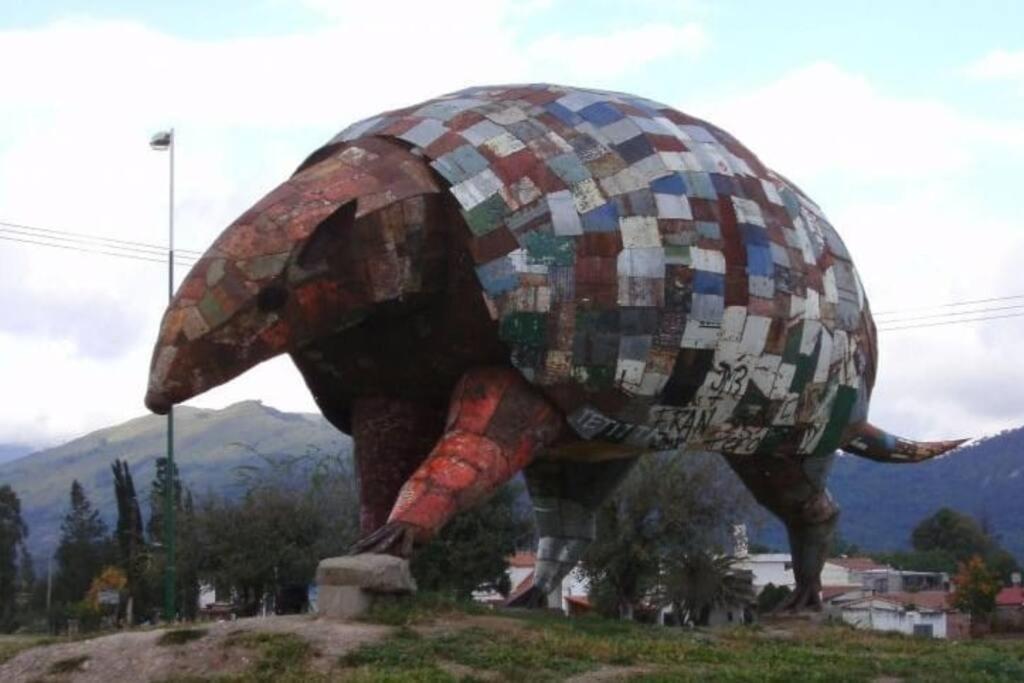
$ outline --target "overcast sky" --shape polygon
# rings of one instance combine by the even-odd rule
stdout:
[[[850,248],[874,309],[904,320],[959,309],[911,310],[957,301],[1024,295],[1024,2],[621,2],[335,2],[331,0],[143,3],[99,0],[0,2],[0,221],[166,245],[167,156],[148,150],[148,135],[171,124],[177,128],[177,243],[201,251],[229,222],[289,174],[309,152],[353,120],[474,84],[545,81],[634,92],[712,121],[728,130],[822,205]],[[47,445],[142,414],[149,356],[166,299],[166,272],[162,265],[0,240],[0,441]],[[1019,357],[1024,317],[883,333],[871,420],[893,431],[917,438],[980,435],[1024,423],[1024,366]],[[272,361],[190,403],[213,408],[251,397],[285,410],[316,410],[287,358]],[[987,304],[982,309],[1024,304],[1024,298]],[[903,324],[949,321],[937,317]],[[1024,308],[989,313],[1016,315]]]

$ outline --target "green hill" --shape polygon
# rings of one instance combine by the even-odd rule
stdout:
[[[0,444],[0,464],[11,461],[29,454],[34,450],[30,447],[19,444]]]
[[[39,562],[56,547],[61,519],[66,512],[71,481],[77,478],[94,505],[112,525],[116,509],[110,465],[114,459],[126,460],[131,466],[144,515],[148,513],[148,490],[154,475],[155,460],[166,453],[166,418],[149,415],[89,434],[54,448],[44,450],[0,465],[0,483],[11,484],[21,499],[24,519],[30,527],[29,548]],[[280,412],[254,401],[246,401],[218,410],[180,407],[175,410],[175,457],[183,482],[199,496],[211,492],[229,494],[237,492],[236,467],[259,461],[259,456],[301,455],[314,448],[326,453],[351,452],[351,441],[318,415]]]
[[[916,465],[886,465],[850,456],[839,458],[833,473],[833,490],[844,510],[840,523],[843,537],[864,547],[876,549],[907,547],[913,526],[942,507],[949,507],[983,520],[1009,551],[1024,561],[1024,428],[1017,428],[975,441],[945,456]]]
[[[839,527],[844,538],[870,550],[906,548],[912,526],[944,505],[985,519],[1007,549],[1024,559],[1024,495],[1024,427],[981,439],[942,458],[917,465],[885,465],[850,456],[837,458],[829,486],[843,509]],[[89,434],[60,446],[0,464],[0,483],[10,483],[21,497],[25,518],[30,527],[29,548],[40,561],[56,546],[61,516],[65,513],[71,481],[77,478],[109,522],[113,522],[114,506],[110,463],[117,457],[130,462],[145,514],[149,512],[146,497],[154,472],[154,460],[165,453],[166,423],[163,417],[147,416]],[[176,458],[184,481],[197,496],[213,492],[230,495],[238,491],[236,467],[258,461],[257,452],[266,456],[301,455],[313,448],[325,453],[351,452],[351,440],[333,428],[320,415],[285,413],[249,400],[217,411],[180,406],[176,411]],[[757,540],[779,548],[787,548],[782,527],[770,519]]]
[[[916,524],[942,507],[949,507],[984,520],[1006,549],[1024,562],[1024,460],[1024,426],[976,440],[944,456],[919,464],[884,464],[845,454],[837,458],[831,473],[829,487],[842,510],[838,526],[843,539],[867,550],[892,550],[909,548],[910,533]],[[756,540],[776,548],[786,548],[785,532],[779,523],[771,520]]]

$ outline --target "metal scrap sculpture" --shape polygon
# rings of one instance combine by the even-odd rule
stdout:
[[[841,239],[814,202],[720,128],[655,102],[630,95],[546,85],[473,88],[355,123],[312,154],[292,176],[229,226],[192,269],[166,312],[152,362],[146,405],[158,414],[279,354],[290,353],[327,420],[354,436],[364,535],[356,550],[408,555],[460,511],[475,505],[521,470],[525,473],[540,538],[534,592],[541,595],[559,583],[594,535],[595,511],[641,454],[667,450],[720,452],[753,494],[788,527],[797,586],[789,604],[793,609],[819,606],[820,573],[838,511],[824,484],[836,449],[886,462],[916,462],[945,452],[960,442],[921,443],[893,437],[866,422],[876,367],[876,333],[863,288]]]

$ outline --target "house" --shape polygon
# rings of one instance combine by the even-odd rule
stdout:
[[[766,585],[785,586],[791,589],[795,587],[795,580],[792,569],[792,559],[790,553],[758,553],[740,556],[736,564],[737,568],[753,572],[753,585],[756,593],[760,593]],[[852,589],[863,587],[863,577],[866,572],[892,569],[878,564],[868,557],[842,557],[829,559],[825,562],[822,572],[822,585],[828,587],[839,587]]]
[[[795,587],[795,580],[792,569],[792,559],[790,553],[755,553],[740,556],[734,565],[736,569],[750,571],[752,575],[752,582],[755,593],[759,594],[769,583],[775,586]]]
[[[513,593],[526,580],[528,576],[532,576],[537,558],[533,552],[525,551],[518,551],[505,559],[508,565],[507,572],[510,581],[510,585]]]
[[[868,597],[874,593],[858,585],[847,585],[823,585],[821,593],[821,600],[823,604],[829,612],[838,616],[838,612],[833,608],[837,608],[845,604]]]
[[[879,564],[870,557],[858,557],[842,556],[827,559],[822,572],[822,585],[855,585],[862,586],[865,573],[882,570],[890,569],[889,567]]]
[[[879,593],[929,591],[949,591],[949,577],[947,573],[901,570],[878,563],[871,558],[863,557],[840,557],[827,559],[822,575],[823,585],[859,585],[865,588]]]
[[[944,591],[923,591],[915,593],[899,592],[872,595],[848,601],[837,607],[838,614],[843,621],[859,628],[896,632],[923,637],[958,639],[968,637],[970,621],[968,617],[956,611],[950,604],[950,594]]]
[[[1019,577],[1017,584],[1001,589],[996,598],[996,609],[993,618],[993,630],[1000,631],[1024,631],[1024,589],[1020,586]]]

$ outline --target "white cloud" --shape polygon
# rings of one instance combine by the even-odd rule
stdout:
[[[1024,123],[978,120],[941,101],[894,96],[878,90],[866,77],[843,69],[833,63],[821,62],[797,69],[769,84],[740,92],[727,92],[719,99],[689,105],[693,114],[703,115],[734,134],[766,163],[800,183],[799,179],[832,173],[849,179],[908,180],[962,171],[977,159],[980,144],[997,144],[1024,147]]]
[[[146,144],[152,131],[174,124],[177,132],[177,245],[202,250],[235,217],[292,172],[305,155],[353,120],[477,83],[557,80],[568,71],[544,56],[555,42],[549,41],[535,51],[520,32],[519,23],[546,8],[548,3],[451,1],[441,10],[429,3],[407,3],[398,22],[393,3],[308,1],[325,16],[321,27],[311,32],[219,40],[181,39],[134,21],[67,19],[41,28],[0,31],[0,63],[17,67],[0,69],[0,220],[157,244],[166,243],[167,156],[150,151]],[[166,298],[163,266],[0,241],[0,280],[8,319],[0,327],[0,376],[5,386],[25,387],[25,391],[0,392],[0,442],[49,440],[54,435],[66,436],[140,414],[151,346]],[[195,400],[199,405],[216,406],[241,398],[260,398],[283,409],[315,409],[299,377],[284,358]],[[647,24],[638,35],[672,38],[682,35]],[[628,61],[627,68],[640,68],[663,53],[657,50]],[[576,36],[580,50],[602,42]],[[693,26],[684,35],[699,35]]]
[[[700,25],[645,24],[594,37],[558,32],[526,41],[516,27],[523,10],[514,3],[454,2],[442,14],[427,3],[410,4],[401,23],[388,3],[330,3],[311,0],[329,19],[314,33],[216,41],[185,40],[130,22],[67,21],[37,30],[0,32],[0,63],[19,65],[0,71],[0,219],[154,243],[165,242],[166,158],[147,149],[148,134],[173,122],[178,129],[178,245],[202,250],[234,217],[289,174],[307,153],[346,124],[364,116],[476,83],[580,79],[627,91],[626,78],[668,58],[700,59],[707,37]],[[997,158],[1010,169],[1024,144],[1020,123],[977,119],[942,101],[904,98],[881,91],[865,77],[824,62],[796,70],[766,85],[681,107],[728,129],[820,202],[851,247],[876,311],[1024,290],[1016,265],[1024,255],[1023,235],[1010,201],[996,202],[974,169],[981,159]],[[0,392],[0,441],[52,441],[140,414],[150,348],[166,295],[162,266],[0,243],[0,281],[7,315],[22,316],[0,326],[0,377],[13,391]],[[1014,413],[990,401],[993,386],[1010,406],[1019,406],[1020,364],[1012,362],[1022,326],[992,324],[884,334],[873,418],[881,425],[919,437],[982,433],[1015,423]],[[195,400],[197,405],[218,406],[245,398],[259,398],[284,409],[316,410],[290,361],[279,358]],[[89,345],[111,329],[126,329],[122,353]],[[49,311],[59,311],[58,322],[45,324]]]
[[[709,41],[704,29],[697,23],[687,23],[679,25],[651,24],[615,31],[602,35],[577,36],[556,34],[547,36],[533,43],[527,52],[530,59],[542,65],[553,65],[572,78],[585,78],[589,83],[596,79],[611,79],[656,61],[672,57],[697,57],[704,52]]]
[[[823,208],[851,251],[874,311],[900,311],[956,301],[1024,293],[1018,262],[1024,251],[1024,234],[1014,200],[988,171],[989,166],[1013,168],[1020,163],[1024,128],[1019,122],[977,119],[942,101],[909,98],[884,92],[864,77],[828,63],[816,63],[744,92],[729,94],[693,110],[733,133],[768,164],[799,184]],[[912,438],[935,438],[983,434],[1019,424],[1024,395],[1024,365],[1014,362],[1024,321],[1009,319],[985,323],[880,332],[880,368],[872,405],[872,421]],[[877,317],[880,327],[885,322],[936,311]],[[904,324],[948,321],[941,318]]]
[[[963,73],[974,78],[985,80],[1006,80],[1017,81],[1024,87],[1024,50],[1013,51],[1003,50],[994,50],[964,67]]]

